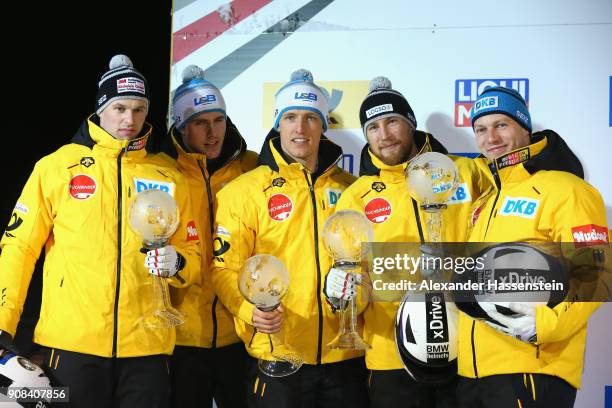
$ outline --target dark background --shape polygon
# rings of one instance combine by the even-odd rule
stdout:
[[[2,121],[2,152],[1,156],[3,184],[0,212],[0,232],[4,230],[9,221],[15,203],[36,161],[69,141],[85,117],[93,113],[98,81],[105,71],[112,56],[120,53],[128,55],[135,66],[147,79],[152,98],[148,120],[154,127],[153,147],[157,147],[164,134],[169,90],[171,23],[172,1],[161,0],[85,1],[77,2],[13,2],[2,11],[3,40],[2,49]],[[33,325],[37,317],[40,294],[40,266],[38,264],[17,336],[22,347],[27,349]]]

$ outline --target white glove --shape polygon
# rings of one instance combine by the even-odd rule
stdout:
[[[324,289],[325,296],[331,301],[334,300],[343,300],[348,301],[356,295],[356,286],[359,282],[358,275],[346,272],[341,269],[331,268],[326,277]]]
[[[485,323],[491,327],[501,332],[524,342],[533,343],[537,341],[535,315],[535,306],[528,303],[509,303],[507,307],[518,315],[507,316],[500,313],[495,310],[488,310],[487,313],[489,317],[500,323],[500,325],[485,320]]]
[[[177,253],[173,245],[167,245],[160,248],[150,250],[146,253],[146,257],[143,265],[148,269],[149,273],[155,276],[167,278],[176,275],[184,266],[184,258],[178,253]]]

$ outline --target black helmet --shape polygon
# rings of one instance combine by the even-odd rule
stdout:
[[[397,311],[395,329],[395,338],[398,352],[406,370],[414,380],[425,385],[436,386],[445,384],[453,380],[457,374],[457,339],[458,313],[453,303],[446,300],[443,293],[439,292],[416,293],[408,292],[402,300]]]

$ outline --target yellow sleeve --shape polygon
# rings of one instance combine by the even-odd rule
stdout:
[[[44,166],[38,161],[18,200],[8,225],[2,237],[0,244],[0,291],[1,295],[0,306],[0,330],[5,330],[14,336],[16,331],[31,278],[36,262],[45,243],[51,234],[53,222],[52,195],[45,188],[53,189],[49,184],[44,182]]]
[[[252,324],[253,305],[246,301],[240,292],[238,286],[238,276],[245,261],[253,254],[255,245],[255,238],[257,227],[257,213],[254,207],[256,199],[245,192],[238,189],[244,189],[242,183],[234,183],[227,186],[216,194],[215,230],[213,236],[213,259],[211,267],[212,280],[215,292],[225,307],[235,316],[247,323]]]
[[[179,225],[170,242],[175,248],[185,259],[185,264],[182,270],[176,275],[170,278],[168,282],[171,286],[181,288],[186,287],[196,280],[201,268],[200,238],[195,215],[192,209],[187,181],[182,175],[176,182],[176,201],[179,208]]]
[[[605,231],[607,237],[607,227],[605,207],[602,198],[597,190],[585,182],[575,183],[574,188],[570,190],[568,196],[560,200],[562,204],[552,212],[551,226],[553,241],[562,243],[561,250],[568,266],[570,276],[569,291],[566,301],[552,308],[544,306],[536,308],[536,324],[538,341],[542,343],[560,341],[570,338],[587,324],[588,320],[606,298],[610,297],[609,286],[592,284],[600,282],[602,278],[610,275],[609,264],[609,244],[598,239],[596,235],[590,237],[593,231]]]

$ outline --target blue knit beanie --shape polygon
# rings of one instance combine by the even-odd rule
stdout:
[[[489,88],[482,92],[474,104],[471,110],[471,123],[473,128],[476,120],[483,116],[496,113],[506,115],[512,118],[520,125],[531,133],[532,128],[530,115],[524,99],[516,90],[497,86]]]

